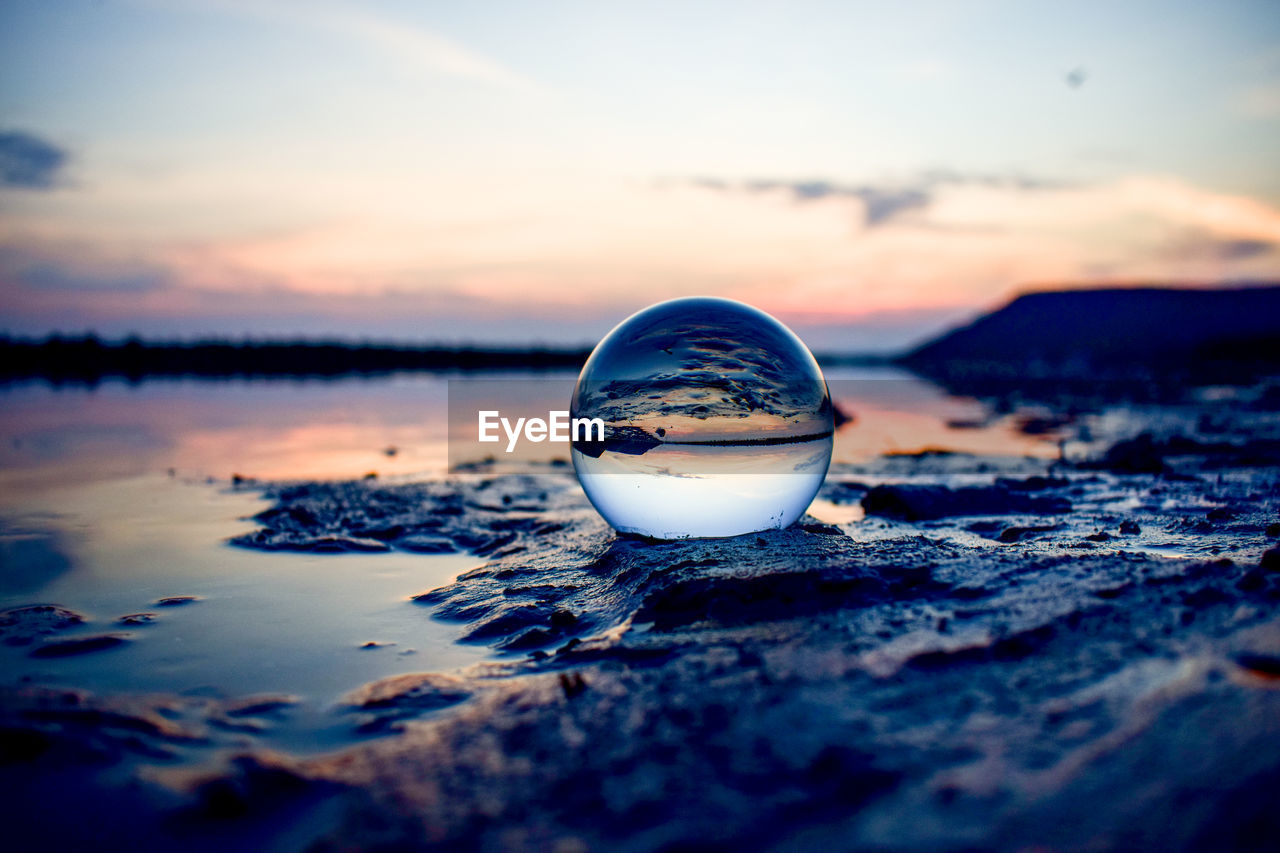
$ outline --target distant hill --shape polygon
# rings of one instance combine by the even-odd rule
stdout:
[[[1161,287],[1068,290],[1025,294],[967,326],[948,333],[901,357],[902,363],[933,375],[1058,376],[1119,375],[1135,371],[1188,370],[1194,373],[1210,368],[1263,368],[1280,366],[1280,285],[1225,289],[1184,289]]]

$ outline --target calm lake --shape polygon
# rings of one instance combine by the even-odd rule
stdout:
[[[0,646],[0,683],[74,686],[97,692],[156,692],[232,697],[269,692],[294,694],[302,700],[270,740],[299,753],[332,748],[350,737],[350,725],[333,710],[343,694],[369,681],[398,673],[456,669],[486,659],[487,648],[457,643],[461,628],[434,619],[410,597],[446,583],[483,560],[467,555],[261,553],[228,546],[226,539],[254,528],[251,517],[268,506],[249,479],[352,479],[375,475],[380,483],[439,477],[447,474],[449,455],[449,380],[441,376],[414,374],[372,379],[106,382],[93,389],[32,383],[0,389],[0,609],[36,603],[56,604],[83,614],[88,622],[64,635],[127,631],[132,641],[113,650],[55,659],[32,659],[28,646]],[[951,397],[932,384],[891,368],[846,368],[827,372],[834,398],[855,419],[837,432],[835,462],[858,462],[881,454],[935,448],[1052,459],[1059,451],[1054,437],[1021,433],[1013,416],[995,417],[976,401]],[[563,410],[574,375],[562,374],[529,379],[527,403]],[[848,510],[815,503],[813,513],[837,522],[849,520]],[[121,625],[121,616],[154,613],[147,625]],[[195,596],[180,607],[157,605],[162,598]],[[547,451],[567,459],[565,444]]]

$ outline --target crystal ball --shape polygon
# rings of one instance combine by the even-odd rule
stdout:
[[[570,416],[586,423],[572,435],[571,458],[580,483],[593,506],[616,530],[655,538],[724,537],[791,525],[807,508],[822,485],[830,462],[834,431],[833,410],[827,385],[814,357],[798,337],[772,316],[740,302],[721,298],[691,297],[658,303],[624,320],[596,346],[583,368],[573,392]]]

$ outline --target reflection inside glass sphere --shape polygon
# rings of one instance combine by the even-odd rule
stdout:
[[[600,342],[583,368],[574,392],[570,417],[603,420],[605,436],[580,437],[573,442],[572,461],[585,493],[602,516],[619,531],[660,538],[721,537],[790,525],[803,513],[820,488],[830,461],[833,439],[833,412],[825,381],[811,353],[791,331],[766,313],[732,300],[696,296],[656,304],[626,319]]]

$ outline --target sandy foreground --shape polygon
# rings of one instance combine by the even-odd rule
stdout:
[[[866,518],[835,525],[807,517],[789,529],[720,540],[661,542],[616,536],[589,506],[570,474],[556,469],[501,476],[479,472],[442,482],[389,486],[371,482],[285,484],[265,487],[274,504],[236,544],[264,550],[470,552],[485,564],[405,605],[464,626],[467,640],[493,648],[495,660],[460,671],[402,675],[368,684],[346,697],[342,710],[356,731],[381,734],[335,754],[304,758],[265,750],[254,734],[290,708],[288,695],[229,701],[160,695],[102,696],[34,685],[7,690],[0,705],[0,748],[6,834],[24,849],[80,844],[103,848],[407,849],[677,850],[682,849],[1265,849],[1280,829],[1280,418],[1263,396],[1180,418],[1165,413],[1132,423],[1129,437],[1071,463],[929,452],[833,468],[821,497],[829,505],[863,509]],[[37,641],[54,656],[64,613],[21,607],[2,615],[6,642]],[[173,761],[175,749],[194,740],[221,745],[216,762],[195,767]]]

